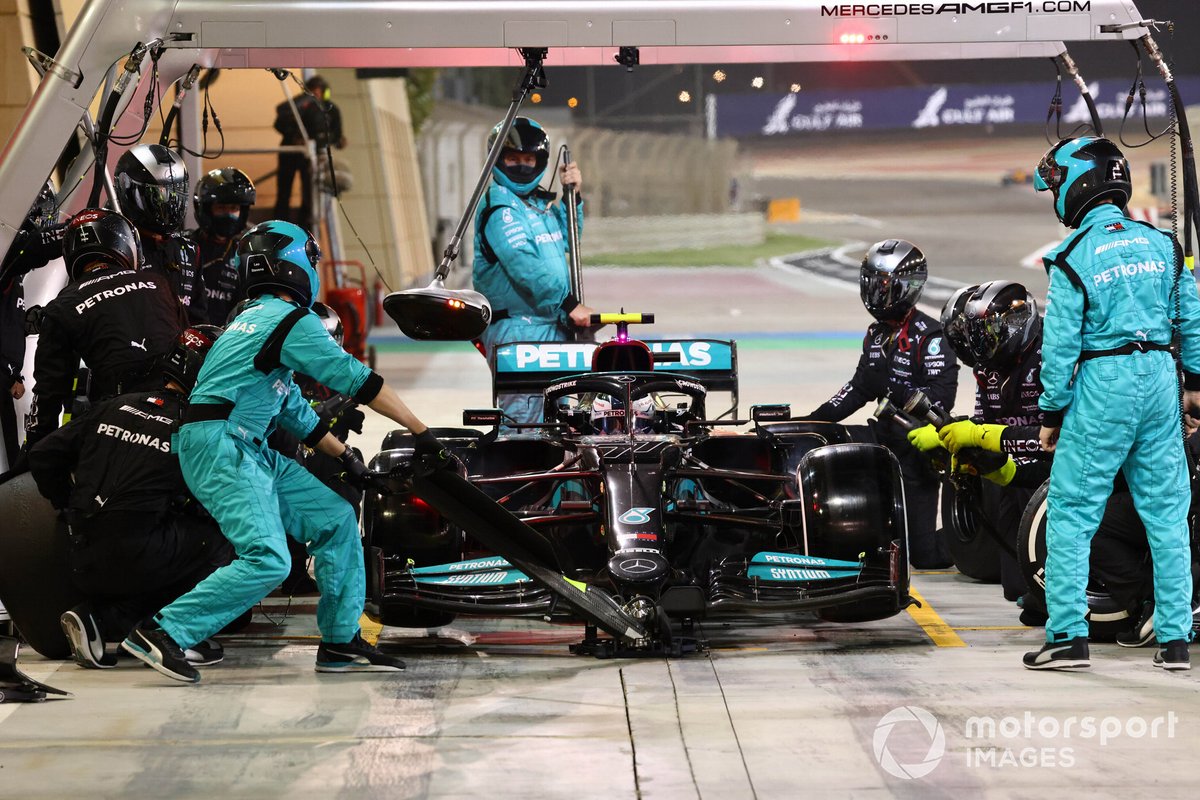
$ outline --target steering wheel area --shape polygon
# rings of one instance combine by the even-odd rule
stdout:
[[[683,432],[687,421],[704,418],[706,387],[687,376],[664,372],[622,372],[585,374],[555,383],[544,390],[544,419],[563,423],[573,432],[582,435],[602,435],[618,428],[624,433],[639,431],[662,434]],[[601,429],[597,417],[597,397],[618,400],[604,418],[607,423],[615,417],[618,424]]]

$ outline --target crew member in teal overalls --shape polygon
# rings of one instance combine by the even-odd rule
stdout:
[[[315,575],[321,594],[316,617],[322,637],[315,669],[324,672],[403,670],[404,662],[382,653],[361,638],[359,624],[365,597],[363,551],[353,507],[297,463],[267,447],[267,437],[278,423],[309,445],[343,461],[349,479],[366,485],[372,476],[353,450],[337,440],[305,400],[293,380],[293,372],[303,373],[392,419],[415,434],[417,453],[440,453],[440,443],[379,376],[337,345],[311,307],[319,292],[319,248],[309,233],[290,223],[271,220],[250,230],[240,239],[239,258],[249,302],[210,351],[191,396],[189,409],[175,438],[184,479],[195,496],[215,518],[238,556],[137,628],[123,643],[123,648],[168,677],[196,683],[200,674],[186,662],[181,651],[208,637],[255,604],[288,575],[290,563],[286,541],[288,534],[305,543],[315,561]]]
[[[1183,403],[1190,415],[1200,416],[1200,304],[1193,274],[1184,268],[1179,246],[1170,233],[1128,218],[1122,210],[1132,193],[1128,163],[1118,148],[1107,139],[1085,136],[1059,142],[1038,164],[1035,188],[1053,193],[1055,213],[1065,226],[1079,230],[1043,258],[1050,278],[1043,338],[1041,444],[1055,455],[1050,480],[1047,523],[1046,594],[1049,617],[1044,648],[1025,654],[1024,665],[1031,669],[1089,667],[1086,590],[1091,539],[1097,530],[1118,469],[1123,471],[1136,508],[1146,527],[1154,566],[1155,628],[1160,646],[1153,664],[1168,669],[1189,669],[1192,588],[1187,521],[1190,493],[1181,424],[1179,380],[1171,351],[1172,319],[1177,317],[1184,387]]]
[[[570,293],[569,269],[565,255],[568,241],[565,203],[550,204],[555,195],[538,186],[548,164],[549,142],[543,127],[529,118],[516,117],[493,171],[493,179],[475,216],[473,287],[486,296],[493,309],[492,322],[480,339],[489,358],[500,344],[521,341],[570,341],[574,328],[588,328],[593,311]],[[541,395],[500,395],[499,405],[514,422],[541,422]],[[560,167],[560,182],[581,192],[582,178],[575,162]],[[489,152],[501,128],[497,124],[488,139]],[[582,231],[583,210],[581,197],[577,220]]]

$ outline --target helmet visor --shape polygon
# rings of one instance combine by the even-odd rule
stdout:
[[[145,218],[156,220],[168,230],[179,228],[183,224],[188,198],[186,182],[172,183],[166,185],[135,183],[132,194]]]
[[[1068,171],[1066,167],[1059,165],[1051,153],[1043,157],[1037,166],[1035,178],[1035,190],[1040,191],[1055,191],[1064,183]]]
[[[868,310],[877,313],[906,304],[908,299],[919,293],[925,282],[925,278],[917,276],[898,276],[892,273],[864,272],[860,277],[860,294],[863,302]]]
[[[991,362],[1005,347],[1010,341],[1020,341],[1034,311],[1030,305],[1022,300],[1014,302],[1010,307],[1000,310],[990,311],[983,316],[971,318],[968,322],[967,329],[968,342],[971,353],[978,363],[985,364]]]

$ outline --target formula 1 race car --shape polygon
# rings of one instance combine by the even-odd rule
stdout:
[[[737,419],[736,343],[721,340],[639,341],[629,339],[625,324],[649,315],[612,315],[619,324],[618,338],[605,344],[535,342],[506,345],[493,354],[494,393],[537,392],[544,403],[544,423],[505,427],[499,410],[464,413],[464,424],[489,424],[488,433],[470,428],[434,430],[456,458],[449,468],[475,488],[471,497],[432,497],[405,477],[414,462],[411,435],[400,431],[389,433],[371,467],[392,477],[387,491],[367,494],[363,518],[368,561],[368,611],[386,625],[430,627],[447,624],[458,614],[579,618],[577,608],[513,561],[493,527],[510,531],[526,565],[536,560],[538,574],[554,573],[593,596],[600,594],[642,628],[623,648],[595,638],[594,626],[578,651],[604,655],[680,651],[671,626],[726,612],[814,611],[824,620],[848,622],[887,618],[910,605],[903,495],[897,461],[884,447],[852,441],[849,430],[837,424],[791,420],[788,406],[756,406],[747,420]],[[724,392],[732,399],[728,410],[712,419],[708,412],[709,396]]]

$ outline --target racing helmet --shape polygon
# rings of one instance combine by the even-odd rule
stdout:
[[[1023,285],[1010,281],[998,280],[980,285],[965,303],[964,313],[971,355],[980,366],[997,367],[1015,364],[1020,356],[1040,338],[1042,325],[1036,301]]]
[[[209,171],[197,182],[193,195],[194,212],[199,227],[215,236],[226,239],[231,238],[244,230],[249,215],[250,207],[256,202],[256,189],[248,174],[232,166]],[[213,215],[213,205],[236,205],[240,207],[240,212],[237,216]]]
[[[253,301],[249,299],[243,299],[233,306],[227,315],[225,322],[226,327],[239,315],[243,312],[249,303]]]
[[[979,285],[963,286],[954,292],[943,307],[940,313],[940,320],[946,340],[960,361],[969,367],[974,367],[975,363],[970,348],[967,327],[967,323],[964,313],[965,305]]]
[[[74,282],[80,279],[86,266],[97,261],[106,262],[127,270],[139,269],[141,258],[140,237],[131,223],[122,215],[107,209],[88,208],[81,211],[68,222],[63,239],[63,258],[70,280]]]
[[[538,186],[547,166],[549,154],[549,139],[544,129],[534,120],[524,117],[516,117],[506,137],[498,159],[492,171],[495,181],[521,196],[527,195]],[[533,154],[536,158],[536,166],[505,166],[503,162],[504,154],[510,151]],[[495,125],[486,142],[489,153],[500,133],[503,123]]]
[[[135,226],[155,233],[166,234],[181,230],[184,224],[188,197],[188,174],[185,164],[178,154],[164,146],[156,144],[136,145],[121,156],[114,171],[115,186],[121,210]]]
[[[1132,194],[1131,176],[1128,162],[1118,147],[1105,137],[1083,136],[1063,140],[1049,149],[1037,166],[1034,182],[1035,191],[1051,191],[1054,199],[1054,210],[1059,220],[1069,228],[1077,228],[1087,211],[1103,200],[1112,200],[1122,209],[1128,202]]]
[[[591,422],[593,430],[599,434],[617,434],[649,432],[653,430],[654,412],[654,399],[647,395],[632,401],[631,414],[627,414],[624,399],[605,394],[596,394],[591,403]]]
[[[312,304],[312,309],[321,320],[326,330],[339,346],[343,344],[344,338],[344,327],[339,315],[330,307],[324,303],[318,301]]]
[[[916,304],[927,278],[927,263],[923,252],[914,244],[906,240],[890,239],[875,244],[868,250],[862,262],[860,272],[860,295],[865,308],[877,319],[894,321],[903,319]]]
[[[321,255],[320,248],[310,233],[295,224],[279,220],[272,220],[257,225],[246,232],[239,241],[238,252],[241,273],[247,296],[252,299],[264,293],[287,292],[303,307],[311,307],[319,293],[320,282],[317,270]]]
[[[190,393],[194,387],[205,358],[215,341],[223,332],[223,328],[214,325],[203,324],[190,327],[181,332],[173,349],[167,356],[161,367],[164,379],[174,381],[182,387],[185,393]]]

